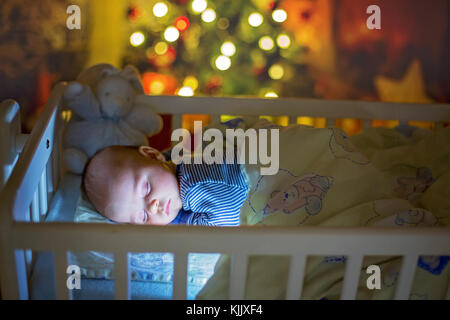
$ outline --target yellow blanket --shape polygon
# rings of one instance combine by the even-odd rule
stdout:
[[[450,223],[450,127],[433,132],[417,130],[409,137],[392,129],[373,128],[349,139],[341,129],[331,128],[319,129],[296,125],[280,129],[280,169],[276,176],[260,176],[258,165],[246,165],[248,177],[251,188],[249,195],[241,210],[241,225],[312,226],[395,226],[399,228],[427,226],[448,227]],[[247,274],[246,299],[284,299],[290,257],[250,256]],[[302,298],[311,299],[339,299],[344,275],[346,257],[342,256],[326,257],[308,257]],[[364,258],[357,299],[393,299],[401,261],[398,257],[371,257]],[[449,257],[420,257],[410,299],[442,299],[445,295],[450,277]],[[200,299],[227,299],[230,259],[223,255],[216,266],[216,272],[196,298]],[[368,265],[380,265],[382,282],[380,290],[369,290],[366,286],[367,275],[365,271]],[[250,124],[257,128],[268,128],[274,125],[264,121]],[[244,127],[249,124],[243,121],[239,126]]]

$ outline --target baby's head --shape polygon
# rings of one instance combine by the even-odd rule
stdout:
[[[87,164],[83,174],[82,187],[86,195],[98,212],[110,220],[121,223],[165,225],[174,220],[182,206],[178,183],[173,165],[165,161],[164,156],[155,149],[145,146],[136,147],[124,146],[112,146],[101,150],[92,157]]]

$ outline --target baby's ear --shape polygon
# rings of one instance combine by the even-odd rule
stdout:
[[[139,153],[144,156],[147,157],[157,160],[165,162],[166,160],[166,159],[162,153],[156,149],[148,146],[140,146],[139,149]]]

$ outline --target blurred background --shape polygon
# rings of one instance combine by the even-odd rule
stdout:
[[[119,68],[131,63],[138,68],[147,94],[228,96],[293,97],[429,103],[450,102],[450,30],[449,26],[450,0],[256,0],[240,1],[218,0],[39,0],[1,0],[0,7],[0,99],[12,98],[20,102],[24,131],[31,130],[56,81],[73,81],[83,69],[98,63],[110,63]],[[77,4],[81,10],[81,29],[69,30],[66,26],[67,6]],[[374,3],[381,8],[381,30],[369,30],[365,24],[369,15],[365,10]],[[361,129],[358,121],[343,121],[340,125],[351,135]],[[318,125],[320,119],[299,118],[300,123]],[[185,119],[187,128],[194,118],[208,120],[205,116],[196,115]],[[380,121],[379,125],[395,126],[388,121]],[[280,118],[274,120],[281,123],[288,120]],[[163,121],[170,123],[170,119],[166,116]]]

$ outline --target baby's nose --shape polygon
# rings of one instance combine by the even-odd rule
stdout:
[[[150,207],[149,211],[153,214],[159,213],[158,212],[160,204],[160,201],[157,199],[155,199],[150,202]]]

